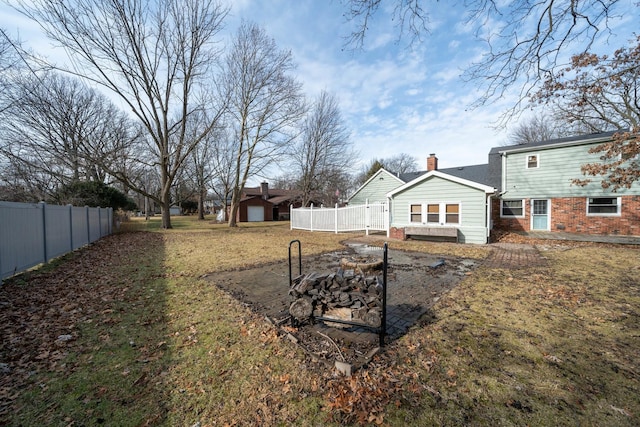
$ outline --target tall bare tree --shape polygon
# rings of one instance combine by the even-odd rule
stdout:
[[[294,67],[291,52],[278,49],[274,39],[269,37],[263,29],[252,23],[242,22],[233,41],[225,62],[224,93],[223,98],[228,100],[227,117],[235,139],[235,155],[231,207],[229,217],[229,227],[237,226],[237,214],[242,193],[250,175],[259,173],[279,156],[290,146],[294,136],[295,125],[306,111],[300,85],[290,73]]]
[[[189,178],[196,193],[196,197],[198,202],[198,217],[201,221],[205,219],[205,202],[216,171],[215,167],[218,160],[216,156],[216,150],[222,147],[223,141],[226,135],[225,130],[222,126],[212,130],[207,135],[193,151],[190,159],[188,163],[186,174]],[[197,135],[198,131],[198,123],[203,124],[207,124],[208,120],[204,117],[199,120],[194,120],[194,127],[190,130],[190,134]]]
[[[226,213],[227,202],[230,200],[234,187],[236,167],[236,154],[239,149],[238,147],[240,142],[235,138],[229,127],[223,127],[218,138],[212,148],[210,157],[212,172],[212,178],[210,182],[211,188],[221,206],[225,213],[222,220],[228,220]]]
[[[159,195],[148,194],[138,185],[122,174],[113,172],[129,186],[156,200],[162,206],[162,227],[171,228],[170,211],[172,183],[192,151],[216,124],[219,114],[213,114],[211,123],[203,128],[201,134],[192,139],[186,137],[189,118],[194,112],[207,108],[206,85],[212,78],[213,67],[219,55],[216,37],[221,28],[228,9],[215,0],[186,0],[179,2],[168,0],[76,0],[65,2],[54,0],[16,1],[20,10],[39,24],[48,36],[65,48],[70,57],[71,65],[57,67],[108,89],[120,99],[143,125],[153,149],[154,163],[160,177],[161,190]]]
[[[326,91],[322,91],[315,101],[309,113],[303,123],[302,133],[298,143],[291,153],[294,165],[299,175],[299,187],[302,192],[302,205],[307,207],[315,193],[325,193],[327,188],[337,176],[346,173],[355,156],[350,144],[348,131],[343,122],[336,97]],[[340,189],[332,188],[333,192]]]

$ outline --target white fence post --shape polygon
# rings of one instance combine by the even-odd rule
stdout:
[[[365,204],[365,225],[364,223],[365,229],[365,235],[369,236],[369,231],[371,220],[369,202],[368,204],[368,199],[366,199]]]
[[[311,203],[310,206],[310,231],[314,232],[313,231],[313,203]]]
[[[338,203],[335,204],[334,220],[334,224],[335,234],[338,234]]]

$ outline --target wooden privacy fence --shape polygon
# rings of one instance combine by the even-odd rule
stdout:
[[[328,231],[338,233],[338,232],[359,231],[364,230],[368,236],[369,231],[388,231],[389,227],[389,206],[387,202],[375,203],[342,207],[326,208],[322,207],[318,208],[313,206],[305,208],[290,208],[290,219],[291,229],[301,229],[313,231]]]
[[[0,280],[65,254],[97,240],[104,236],[112,233],[113,213],[112,208],[97,208],[49,205],[42,203],[31,204],[27,203],[0,202]]]

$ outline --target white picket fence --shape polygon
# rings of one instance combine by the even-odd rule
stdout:
[[[334,208],[316,207],[313,206],[305,208],[291,208],[290,213],[290,219],[291,229],[300,229],[312,231],[347,232],[364,230],[368,236],[370,231],[388,231],[389,227],[389,206],[387,202],[377,203],[342,207],[335,206]]]
[[[43,203],[26,203],[0,202],[0,279],[6,278],[86,245],[112,233],[113,213],[113,208],[97,208],[50,205]]]

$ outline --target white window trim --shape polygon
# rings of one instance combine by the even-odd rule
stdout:
[[[540,154],[538,153],[527,153],[525,156],[524,161],[525,159],[525,169],[538,169],[540,166]],[[529,167],[529,163],[528,161],[530,156],[535,156],[537,160],[536,165],[535,167]]]
[[[408,205],[408,224],[412,225],[415,224],[424,224],[424,220],[425,218],[424,213],[425,215],[425,208],[423,203],[419,202],[410,202]],[[420,222],[416,222],[412,221],[412,214],[411,207],[414,205],[420,205],[421,207],[420,213],[421,215],[421,220]]]
[[[621,197],[616,197],[596,196],[586,197],[586,216],[591,217],[621,217]],[[615,198],[617,202],[617,213],[590,213],[589,210],[590,205],[588,200],[592,198]]]
[[[526,214],[526,204],[524,199],[500,199],[500,217],[503,218],[525,218]],[[520,200],[522,205],[522,215],[503,215],[503,202],[506,201],[518,201],[516,200]]]
[[[461,226],[463,222],[462,212],[463,206],[462,201],[428,201],[426,202],[410,202],[408,205],[408,223],[414,225],[419,224],[424,226],[439,227]],[[458,223],[446,223],[446,205],[451,205],[453,204],[458,205]],[[444,219],[443,223],[439,222],[435,223],[427,221],[428,217],[427,205],[439,205],[439,220]],[[422,220],[420,223],[411,221],[411,205],[421,205],[421,216]]]

